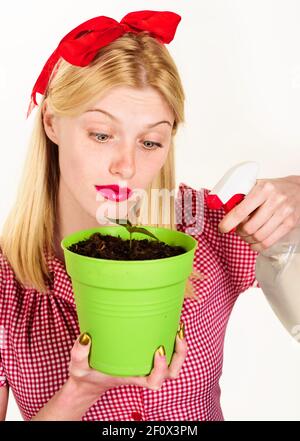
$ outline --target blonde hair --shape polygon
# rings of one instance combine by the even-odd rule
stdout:
[[[167,189],[171,191],[175,188],[175,168],[173,139],[180,123],[184,122],[184,92],[176,66],[166,47],[146,32],[137,34],[127,33],[101,49],[92,63],[85,67],[74,66],[60,58],[54,69],[43,98],[37,111],[28,147],[28,151],[15,202],[4,223],[0,244],[3,254],[13,268],[17,281],[25,286],[30,286],[41,292],[48,290],[44,282],[50,278],[44,251],[54,253],[55,233],[57,214],[57,198],[60,175],[57,146],[46,135],[43,123],[43,104],[47,100],[55,114],[73,116],[81,113],[87,103],[113,87],[124,85],[139,88],[151,86],[161,94],[174,113],[175,120],[172,132],[172,140],[168,156],[165,163],[149,189]],[[176,229],[173,206],[170,210],[170,225],[162,224],[162,210],[160,205],[159,221],[156,225]],[[191,282],[187,280],[185,297],[196,298]],[[169,204],[174,204],[174,200],[171,196]],[[147,198],[151,204],[151,197]],[[191,275],[197,277],[196,272]]]

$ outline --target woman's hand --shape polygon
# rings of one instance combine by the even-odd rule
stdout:
[[[69,366],[69,378],[50,400],[45,404],[30,421],[80,421],[87,411],[108,389],[122,385],[129,384],[144,387],[153,390],[159,390],[166,379],[174,379],[178,378],[180,371],[186,357],[187,351],[187,343],[184,337],[184,328],[183,325],[177,334],[175,348],[170,365],[169,367],[166,361],[166,357],[159,354],[159,350],[155,351],[154,366],[151,372],[148,376],[116,377],[111,376],[90,368],[88,358],[91,344],[91,340],[86,333],[78,337],[71,351],[71,358]]]
[[[270,179],[260,179],[256,181],[256,184],[240,204],[235,207],[223,218],[218,227],[221,233],[226,233],[237,227],[236,232],[244,241],[250,244],[252,249],[258,252],[270,247],[296,226],[300,224],[300,177],[296,176],[287,176],[289,177]]]
[[[187,351],[187,344],[182,331],[177,333],[176,340],[175,350],[169,367],[167,364],[166,356],[160,354],[159,350],[155,351],[154,366],[151,372],[148,376],[141,376],[119,377],[111,376],[90,368],[88,360],[91,344],[91,339],[87,334],[83,334],[77,338],[71,352],[71,360],[69,366],[69,379],[81,389],[82,391],[99,398],[99,395],[111,388],[128,384],[144,387],[154,390],[159,390],[166,379],[176,379],[179,375],[182,366],[186,357]],[[178,336],[181,335],[182,339]]]

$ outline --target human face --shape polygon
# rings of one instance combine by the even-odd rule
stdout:
[[[160,94],[152,87],[141,89],[120,86],[112,89],[93,102],[88,105],[83,113],[75,117],[57,117],[54,125],[55,139],[52,138],[59,148],[59,162],[62,185],[79,208],[95,218],[101,204],[118,206],[118,217],[126,217],[126,212],[135,199],[131,198],[122,202],[109,201],[96,191],[95,185],[109,185],[116,184],[121,187],[126,186],[133,190],[138,189],[146,190],[165,163],[170,148],[172,127],[174,123],[174,114]],[[97,223],[104,223],[103,219]]]

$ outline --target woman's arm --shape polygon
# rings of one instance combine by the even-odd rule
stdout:
[[[84,386],[81,386],[78,382],[74,382],[70,376],[62,387],[30,421],[80,421],[82,417],[86,412],[88,408],[92,406],[97,399],[99,399],[101,394],[89,393],[85,390],[83,390]]]
[[[7,409],[9,393],[9,387],[7,386],[4,386],[0,387],[0,421],[5,421]]]

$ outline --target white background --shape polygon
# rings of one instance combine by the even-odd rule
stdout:
[[[0,30],[0,92],[1,100],[0,227],[14,198],[33,121],[33,113],[27,122],[25,118],[31,90],[44,64],[63,36],[80,23],[95,16],[104,15],[120,20],[128,12],[145,9],[174,11],[183,16],[174,39],[168,47],[180,71],[186,94],[186,122],[177,137],[177,183],[183,181],[196,188],[211,188],[230,167],[241,161],[256,160],[260,165],[260,178],[269,178],[300,174],[300,25],[300,2],[296,0],[268,0],[118,1],[108,2],[92,0],[78,1],[70,0],[46,2],[29,0],[7,2],[1,7]],[[275,317],[261,290],[253,288],[242,294],[235,305],[227,330],[223,374],[221,382],[223,411],[226,420],[300,420],[300,346],[285,330]],[[21,420],[20,414],[11,393],[7,420]]]

